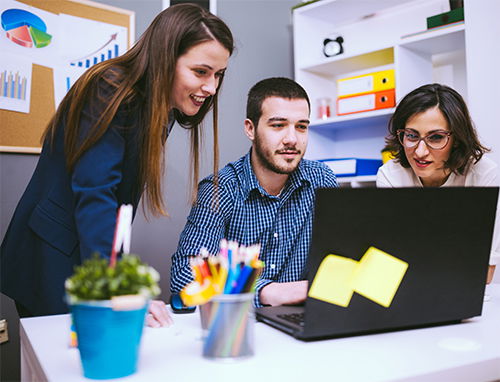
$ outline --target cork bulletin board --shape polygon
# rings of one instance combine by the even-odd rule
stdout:
[[[47,125],[55,111],[53,71],[50,67],[33,64],[32,67],[31,98],[29,113],[24,113],[0,109],[0,152],[32,153],[36,154],[41,152],[41,137]],[[19,2],[56,14],[62,13],[87,19],[125,27],[128,32],[128,48],[133,44],[135,32],[135,12],[85,0],[19,0]],[[0,32],[5,33],[2,29]]]

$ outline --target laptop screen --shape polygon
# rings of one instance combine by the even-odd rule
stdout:
[[[332,254],[358,262],[369,248],[373,247],[407,264],[407,268],[388,308],[359,293],[353,293],[348,305],[344,307],[309,296],[306,302],[304,332],[308,337],[364,333],[458,321],[481,314],[488,262],[490,253],[498,194],[498,188],[414,188],[380,189],[375,188],[343,189],[318,189],[308,265],[309,286],[313,281],[319,267],[327,255]]]

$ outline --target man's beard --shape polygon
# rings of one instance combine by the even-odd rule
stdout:
[[[293,173],[297,168],[300,162],[300,160],[292,167],[286,167],[280,166],[272,161],[272,155],[265,151],[258,135],[256,135],[254,143],[255,152],[261,164],[267,169],[278,174],[285,174],[287,175]],[[296,151],[300,157],[301,152],[294,147],[284,147],[284,148],[275,152],[277,155],[280,151],[287,150],[292,150]],[[302,157],[299,158],[302,159]]]

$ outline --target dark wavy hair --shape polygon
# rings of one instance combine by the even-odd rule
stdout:
[[[395,161],[400,163],[405,168],[411,167],[405,155],[404,148],[398,139],[397,130],[405,128],[409,119],[418,114],[435,107],[439,108],[446,120],[451,133],[453,144],[449,159],[445,163],[445,167],[456,173],[463,175],[471,161],[477,163],[485,152],[490,151],[480,143],[466,104],[461,95],[453,89],[444,85],[435,83],[421,86],[407,94],[399,103],[389,122],[389,135],[385,138],[387,148],[394,152]]]
[[[307,102],[310,110],[310,102],[307,94],[303,87],[293,80],[283,77],[272,77],[260,81],[251,88],[248,94],[246,113],[246,118],[251,120],[256,128],[262,113],[262,105],[265,99],[272,97],[278,97],[288,99],[305,99]]]
[[[135,45],[121,56],[94,65],[81,76],[67,94],[49,124],[42,139],[48,139],[53,143],[56,130],[64,125],[64,148],[68,171],[72,171],[79,158],[104,135],[120,107],[128,103],[137,105],[144,116],[134,128],[138,129],[140,155],[139,160],[140,177],[137,181],[137,187],[145,190],[145,202],[154,215],[166,215],[161,179],[165,165],[165,127],[169,121],[170,102],[177,60],[191,48],[206,41],[218,41],[232,55],[234,46],[232,33],[226,24],[219,18],[198,5],[185,3],[172,6],[159,13]],[[188,116],[174,109],[174,118],[184,127],[191,130],[191,148],[193,188],[192,195],[196,195],[199,169],[199,150],[201,138],[200,125],[209,110],[213,109],[214,155],[214,172],[218,171],[218,112],[218,91],[223,83],[221,78],[215,95],[207,98],[196,115]],[[98,119],[81,140],[80,122],[84,106],[95,102],[99,95],[99,85],[104,82],[111,93],[103,101],[105,106]]]

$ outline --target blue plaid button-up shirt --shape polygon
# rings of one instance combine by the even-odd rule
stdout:
[[[219,171],[218,210],[213,208],[213,176],[209,176],[200,182],[197,201],[189,214],[185,228],[181,234],[177,250],[172,257],[171,280],[171,292],[178,292],[193,279],[188,257],[199,254],[201,247],[206,247],[211,254],[218,254],[220,239],[235,240],[241,245],[261,244],[260,259],[264,261],[265,267],[256,285],[255,306],[262,306],[259,301],[259,291],[270,282],[291,282],[304,279],[304,273],[311,235],[315,193],[316,188],[338,187],[335,174],[323,163],[303,159],[296,170],[290,176],[285,187],[279,196],[270,195],[261,186],[252,170],[249,153],[236,161],[231,163]]]

